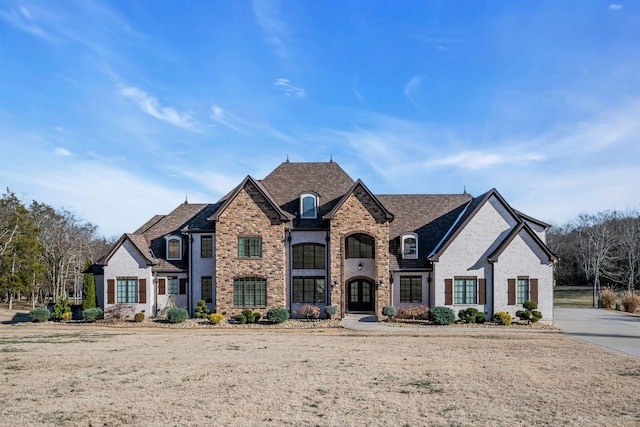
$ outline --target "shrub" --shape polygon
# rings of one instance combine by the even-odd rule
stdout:
[[[337,314],[337,306],[325,306],[324,310],[326,315],[330,319],[332,316]]]
[[[532,317],[532,312],[528,310],[518,310],[516,313],[516,315],[519,319],[527,321],[530,321]]]
[[[134,321],[139,323],[144,321],[145,317],[145,314],[141,312],[134,314]]]
[[[471,307],[465,310],[464,309],[459,311],[459,316],[461,320],[467,323],[474,323],[476,322],[476,318],[478,314],[479,313],[477,309]]]
[[[253,322],[256,323],[257,323],[262,316],[261,317],[261,313],[257,312],[254,312],[253,315]]]
[[[485,314],[482,312],[478,312],[477,316],[476,314],[475,322],[478,324],[484,324],[486,320]]]
[[[537,303],[534,301],[525,301],[523,305],[524,310],[518,310],[515,315],[520,319],[528,322],[535,323],[539,321],[542,317],[542,314],[537,310]]]
[[[494,318],[499,325],[510,326],[512,322],[512,316],[508,313],[503,311],[499,311],[494,314]]]
[[[247,317],[243,314],[239,314],[232,317],[237,322],[241,324],[246,324],[247,322]]]
[[[85,310],[97,307],[97,302],[95,280],[94,274],[89,272],[85,272],[83,276],[83,290],[82,288],[83,298],[82,306],[83,310]],[[90,260],[87,260],[85,264],[85,271],[89,271],[92,264]]]
[[[637,295],[630,291],[623,296],[622,301],[621,301],[624,308],[624,312],[633,313],[637,310],[640,303],[640,296]]]
[[[608,288],[601,292],[602,307],[606,309],[612,309],[615,304],[617,299],[617,295],[612,289]]]
[[[93,322],[98,320],[102,320],[104,318],[104,314],[102,309],[98,307],[94,308],[90,308],[82,311],[82,317],[85,322]]]
[[[71,307],[67,298],[60,298],[53,307],[53,310],[51,316],[52,319],[58,321],[66,321],[70,319],[72,314],[71,313]]]
[[[205,300],[199,300],[197,303],[196,307],[194,309],[194,316],[197,318],[207,318],[209,315],[210,311],[206,304]]]
[[[209,320],[211,324],[217,325],[221,323],[223,319],[223,315],[219,313],[213,313],[209,315]]]
[[[104,318],[119,319],[123,319],[131,317],[135,314],[135,307],[128,304],[120,303],[111,306],[106,309],[104,313]]]
[[[267,320],[272,323],[281,323],[289,319],[290,316],[288,311],[283,308],[273,308],[268,310],[266,317]]]
[[[429,320],[438,325],[445,325],[452,324],[455,320],[455,316],[454,312],[450,308],[442,306],[437,306],[432,309],[429,314]]]
[[[527,301],[523,303],[523,308],[530,311],[533,310],[537,310],[538,306],[536,302],[534,301]]]
[[[540,311],[534,310],[530,312],[532,313],[531,322],[534,323],[538,322],[542,317],[542,313]]]
[[[29,313],[29,319],[30,321],[35,323],[48,321],[50,314],[49,310],[46,308],[39,308],[35,309],[32,309]]]
[[[320,314],[320,308],[316,306],[308,304],[305,304],[301,309],[296,312],[297,316],[306,318],[307,319],[315,319],[319,318]]]
[[[391,306],[384,306],[382,309],[382,314],[386,316],[390,322],[393,318],[393,317],[397,315],[397,310],[395,307]]]
[[[424,319],[424,320],[428,319],[429,309],[424,305],[418,305],[414,306],[406,307],[401,307],[397,309],[396,318],[416,320],[417,319]]]
[[[168,310],[167,315],[167,321],[170,323],[180,323],[188,319],[189,315],[186,309],[178,307],[173,307]]]

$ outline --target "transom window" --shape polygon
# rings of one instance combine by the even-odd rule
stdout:
[[[267,299],[266,292],[266,279],[254,277],[242,277],[234,280],[234,307],[265,307]]]
[[[422,303],[422,276],[400,276],[400,303]]]
[[[181,240],[178,238],[172,238],[167,241],[167,259],[181,259]]]
[[[262,258],[262,241],[261,237],[242,237],[238,239],[238,258]]]
[[[212,236],[201,236],[201,258],[212,258],[213,256],[213,241]]]
[[[529,300],[529,278],[517,278],[516,304],[522,304]]]
[[[293,246],[293,255],[292,260],[294,269],[325,269],[326,263],[326,253],[324,245],[313,243],[304,243]]]
[[[454,284],[454,304],[477,304],[477,278],[456,278]]]
[[[313,219],[317,217],[317,196],[314,194],[306,193],[301,195],[300,202],[300,206],[301,218],[309,218]]]
[[[374,238],[366,234],[358,233],[347,237],[346,242],[346,258],[374,258]]]
[[[138,303],[138,278],[117,278],[117,303]]]
[[[402,255],[403,259],[415,259],[418,257],[417,236],[413,234],[407,234],[402,236]]]
[[[293,277],[293,303],[325,303],[325,277]]]
[[[201,280],[201,290],[202,298],[205,302],[206,303],[212,303],[213,301],[213,294],[212,289],[213,291],[212,282],[212,277],[202,277]]]

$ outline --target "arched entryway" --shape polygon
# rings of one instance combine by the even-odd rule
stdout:
[[[355,279],[347,283],[348,296],[347,307],[348,311],[365,311],[369,312],[374,310],[374,290],[372,281],[365,279]]]

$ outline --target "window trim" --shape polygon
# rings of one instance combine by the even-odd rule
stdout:
[[[478,305],[478,293],[479,289],[478,282],[478,278],[475,276],[455,276],[453,284],[453,305]],[[460,303],[457,297],[460,294],[456,292],[457,285],[458,281],[465,281],[464,286],[463,301]],[[475,289],[475,293],[469,295],[469,285],[466,281],[473,281]]]
[[[421,275],[415,276],[406,276],[400,276],[399,292],[400,290],[399,299],[400,303],[423,303],[422,296],[423,298],[422,285],[422,281],[423,277]],[[409,280],[409,300],[403,300],[403,294],[402,290],[403,284],[403,280]],[[414,279],[418,279],[419,286],[416,288],[419,292],[419,299],[414,297],[414,293],[415,289],[414,288],[415,284],[413,283]]]
[[[237,243],[238,247],[237,250],[237,254],[239,259],[262,259],[262,237],[255,236],[251,237],[247,236],[242,236],[238,238]],[[245,245],[241,242],[247,241],[247,254],[242,256],[241,252],[241,248]],[[252,254],[252,248],[256,249],[254,248],[259,247],[259,253],[255,254]],[[253,246],[251,243],[256,241],[259,241],[259,246]]]
[[[345,238],[345,259],[375,259],[375,245],[376,241],[374,237],[366,233],[359,232],[351,234]],[[352,256],[355,255],[351,253],[349,247],[350,247],[349,243],[350,239],[356,239],[356,236],[365,236],[371,239],[371,256],[362,256],[363,254],[362,247],[363,243],[359,240],[357,241],[358,245],[358,256]]]
[[[212,304],[213,302],[213,277],[211,276],[202,276],[201,279],[201,299],[202,299],[208,304]],[[205,298],[205,283],[208,279],[208,283],[206,286],[210,287],[209,288],[209,295],[206,295],[206,296],[210,298]]]
[[[182,240],[180,237],[174,236],[169,236],[167,237],[166,238],[166,259],[169,260],[181,260],[182,258]],[[172,241],[177,241],[178,243],[178,257],[171,257],[170,254],[170,245]]]
[[[530,296],[531,288],[530,280],[528,276],[519,276],[516,280],[516,305],[521,305],[525,302],[530,300]],[[522,301],[520,297],[521,295],[520,288],[521,290],[521,281],[526,281],[526,292]]]
[[[292,304],[326,304],[326,299],[327,281],[324,276],[294,276],[292,279]],[[312,286],[313,301],[306,300],[307,293],[305,290],[306,286]],[[296,295],[296,280],[302,280],[302,284],[301,295]],[[318,291],[317,287],[318,285],[317,280],[322,280],[322,290]],[[309,284],[305,282],[313,280],[313,282]]]
[[[264,278],[253,276],[247,276],[233,279],[233,308],[240,308],[247,307],[256,308],[265,308],[267,305],[267,280]],[[253,301],[254,305],[246,305],[248,292],[246,286],[253,286]],[[265,295],[260,295],[260,301],[258,301],[258,290],[257,285],[263,285],[263,289],[259,290],[262,294],[263,291]],[[237,291],[240,286],[242,286],[242,296],[237,295]],[[256,304],[257,302],[262,304]]]
[[[300,217],[302,219],[316,219],[318,211],[318,198],[317,194],[310,192],[306,192],[301,194],[299,199]],[[306,212],[304,209],[304,200],[308,198],[312,198],[314,204],[313,209],[313,214],[305,214]]]
[[[292,269],[322,270],[326,270],[326,245],[319,243],[309,242],[297,243],[299,244],[292,245],[291,254],[291,261]],[[307,246],[315,248],[311,262],[312,266],[309,268],[307,261],[308,261],[305,257],[305,248]],[[296,265],[296,250],[302,250],[302,266]],[[316,251],[318,248],[322,248],[322,256],[320,257],[317,256]],[[315,262],[320,260],[322,264],[318,264]],[[319,267],[318,265],[323,265]]]
[[[134,304],[139,304],[139,286],[140,286],[138,277],[116,277],[115,288],[115,303]],[[121,301],[120,282],[126,282],[124,292],[125,298],[124,296],[125,301]],[[129,287],[129,282],[135,282],[134,288],[135,292],[133,293],[134,297],[134,301],[130,301],[129,298],[132,294],[132,290]]]
[[[166,294],[169,295],[179,295],[180,289],[180,284],[178,276],[167,276],[166,279]],[[172,292],[172,282],[175,281],[175,292]]]
[[[213,257],[213,236],[211,235],[201,235],[200,238],[200,257],[204,259],[214,258]],[[210,246],[206,249],[209,249],[205,255],[204,248],[205,248],[204,241],[207,240],[210,242]]]
[[[418,259],[418,234],[411,232],[406,232],[401,237],[401,244],[400,248],[402,255],[402,259]],[[415,243],[415,254],[407,254],[405,251],[405,241],[409,239],[414,239]]]

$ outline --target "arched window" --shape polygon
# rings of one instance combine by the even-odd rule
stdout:
[[[301,243],[293,246],[292,252],[293,250],[292,259],[293,269],[325,269],[326,263],[326,255],[325,246],[317,243]]]
[[[181,259],[181,239],[174,237],[167,240],[167,260],[177,260]]]
[[[418,259],[418,244],[417,235],[414,233],[408,233],[403,235],[401,240],[403,245],[401,246],[403,259]]]
[[[310,193],[305,193],[300,196],[300,206],[301,218],[311,219],[315,219],[317,216],[317,195]]]
[[[358,233],[347,237],[346,242],[346,258],[374,258],[374,238],[366,234]]]

